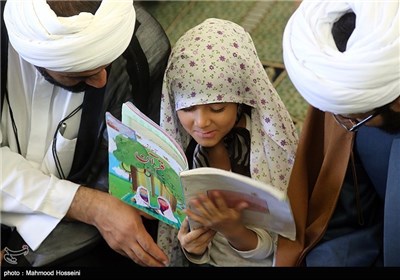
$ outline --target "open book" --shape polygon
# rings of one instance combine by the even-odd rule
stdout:
[[[285,193],[282,192],[270,185],[242,175],[219,169],[206,167],[189,170],[187,160],[183,151],[179,144],[172,138],[158,125],[137,109],[130,101],[122,105],[122,122],[113,117],[110,113],[106,113],[106,118],[109,141],[109,192],[125,202],[170,225],[179,228],[186,215],[183,211],[186,207],[186,202],[199,193],[205,193],[215,190],[221,194],[229,205],[233,205],[239,201],[245,201],[250,205],[243,213],[244,223],[269,230],[293,240],[295,239],[295,225],[289,202]],[[191,229],[197,227],[193,221],[189,221]]]

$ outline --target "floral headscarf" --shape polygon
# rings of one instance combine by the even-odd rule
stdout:
[[[191,137],[184,129],[179,122],[176,111],[183,108],[196,105],[220,102],[229,102],[242,103],[251,107],[251,144],[250,167],[251,177],[271,184],[282,191],[286,191],[297,145],[297,136],[296,129],[287,110],[276,91],[270,82],[257,54],[254,44],[249,34],[241,26],[226,20],[211,18],[188,31],[178,40],[171,53],[164,79],[161,106],[161,126],[186,149]]]
[[[251,125],[250,134],[251,138],[250,169],[251,177],[271,184],[282,191],[286,191],[294,159],[298,139],[295,127],[289,114],[276,91],[270,82],[257,54],[251,37],[243,28],[232,22],[225,20],[210,18],[188,31],[178,40],[171,53],[163,81],[160,125],[186,150],[191,137],[180,124],[176,111],[183,108],[203,104],[226,102],[244,103],[251,107]],[[187,266],[186,259],[182,254],[177,237],[177,230],[163,223],[159,223],[157,243],[169,257],[171,266]]]

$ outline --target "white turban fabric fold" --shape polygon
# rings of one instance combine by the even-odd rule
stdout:
[[[289,20],[284,32],[283,43],[283,53],[285,66],[291,80],[301,95],[313,106],[321,110],[339,114],[365,113],[389,103],[400,96],[400,13],[398,0],[374,1],[312,1],[304,0]],[[355,28],[348,41],[346,49],[343,53],[337,49],[332,34],[332,26],[343,14],[353,11],[356,15],[356,23]]]
[[[136,16],[132,0],[103,0],[95,15],[83,11],[79,15],[68,17],[58,17],[46,2],[46,0],[8,0],[4,10],[4,18],[11,44],[23,59],[36,66],[59,72],[79,72],[92,70],[110,63],[123,53],[130,43],[134,31]]]

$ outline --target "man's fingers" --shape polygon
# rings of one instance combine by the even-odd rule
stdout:
[[[151,241],[145,238],[143,239],[138,239],[138,242],[134,248],[132,248],[138,258],[144,263],[148,266],[163,267],[168,266],[169,262],[168,258],[164,253],[150,237]]]

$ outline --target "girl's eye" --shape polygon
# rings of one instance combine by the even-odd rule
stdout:
[[[211,111],[215,113],[223,112],[225,109],[225,107],[210,107]]]
[[[179,110],[181,110],[185,112],[190,112],[195,110],[195,107],[193,106],[191,107],[184,108]]]
[[[223,105],[208,105],[207,104],[206,109],[212,112],[213,113],[219,113],[224,111],[225,110],[225,106]],[[188,107],[180,109],[181,111],[188,112],[192,112],[198,109],[198,106],[190,106],[192,107]]]

